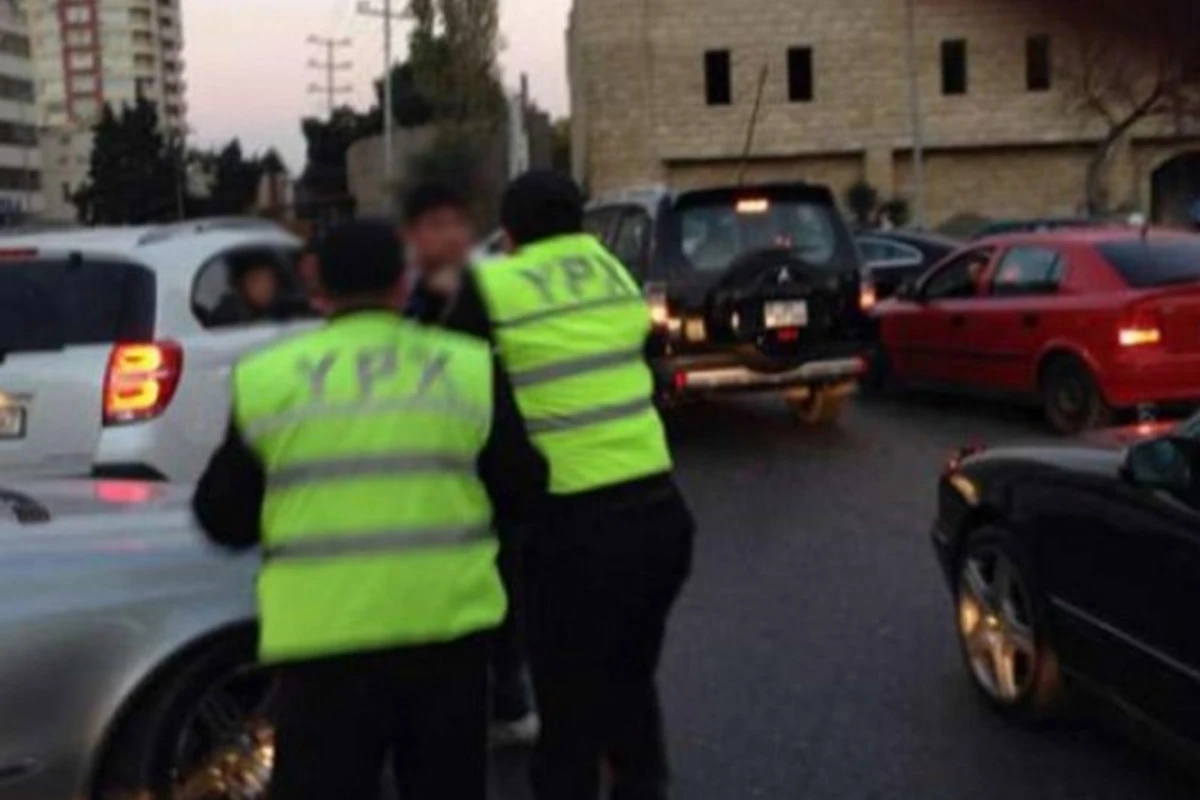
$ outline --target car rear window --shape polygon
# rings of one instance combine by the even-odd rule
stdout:
[[[1128,285],[1134,288],[1151,288],[1180,283],[1200,281],[1200,236],[1154,240],[1150,239],[1102,244],[1098,248],[1102,255],[1119,273]]]
[[[702,272],[724,271],[736,259],[751,252],[777,248],[787,249],[806,264],[823,268],[857,268],[854,247],[826,193],[813,189],[795,192],[772,190],[761,191],[751,190],[718,190],[681,195],[669,217],[666,256],[685,268]],[[839,257],[849,251],[850,258]]]
[[[58,350],[68,346],[96,344],[153,338],[155,310],[155,280],[152,272],[143,267],[128,263],[65,259],[29,261],[0,261],[0,354]]]

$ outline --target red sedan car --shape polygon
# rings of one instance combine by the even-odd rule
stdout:
[[[873,312],[879,324],[881,371],[900,380],[1015,393],[1039,399],[1052,426],[1064,434],[1104,425],[1116,410],[1147,404],[1189,403],[1200,400],[1200,236],[1165,231],[1115,228],[1012,235],[983,240],[941,262],[891,300],[879,304]]]

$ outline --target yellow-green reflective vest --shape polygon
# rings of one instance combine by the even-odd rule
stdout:
[[[487,346],[463,336],[405,323],[394,314],[382,311],[353,313],[322,328],[243,359],[234,370],[234,414],[239,430],[263,463],[267,486],[262,518],[264,565],[257,584],[261,625],[260,656],[269,663],[451,640],[499,625],[507,604],[495,563],[498,545],[492,530],[490,501],[476,471],[476,460],[489,435],[492,411],[492,360]]]
[[[558,237],[523,248],[515,256],[481,265],[476,274],[491,315],[497,343],[530,434],[549,464],[551,494],[574,494],[668,471],[672,466],[662,422],[653,404],[653,376],[644,359],[644,346],[651,327],[649,311],[639,288],[623,266],[593,236],[583,234]]]

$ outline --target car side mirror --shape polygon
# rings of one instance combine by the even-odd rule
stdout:
[[[1197,480],[1200,472],[1200,461],[1197,457],[1198,446],[1189,440],[1172,437],[1164,437],[1137,443],[1127,450],[1122,467],[1122,473],[1127,481],[1138,487],[1162,490],[1181,497],[1191,497],[1200,485]]]

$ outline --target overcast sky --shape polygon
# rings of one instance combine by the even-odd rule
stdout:
[[[324,99],[307,91],[310,82],[324,83],[324,75],[305,68],[310,58],[324,58],[324,51],[305,43],[310,33],[352,38],[353,46],[340,53],[340,60],[353,61],[353,68],[339,77],[354,90],[349,99],[361,108],[371,102],[371,81],[383,72],[382,29],[380,21],[353,13],[358,0],[183,0],[187,94],[190,120],[196,145],[207,145],[237,136],[251,152],[277,146],[294,173],[303,167],[304,145],[298,126],[300,117],[324,111]],[[516,87],[521,72],[529,73],[533,98],[557,115],[567,111],[564,45],[566,18],[571,0],[499,0],[505,49],[501,57],[506,86]],[[395,24],[398,60],[402,60],[407,36],[407,24]],[[399,8],[405,0],[393,0]]]

